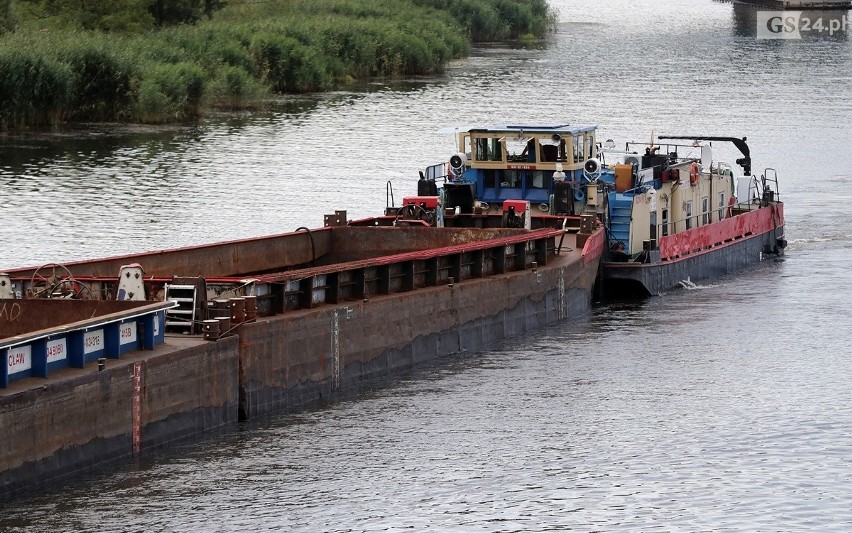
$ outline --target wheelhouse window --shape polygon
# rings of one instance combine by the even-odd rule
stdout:
[[[709,197],[702,197],[702,224],[705,225],[711,222],[710,206],[709,201]]]
[[[685,203],[685,221],[686,229],[688,230],[692,228],[693,205],[691,200]]]
[[[507,156],[507,160],[510,162],[535,162],[535,145],[533,139],[529,138],[516,138],[514,139],[505,139],[505,145]]]
[[[662,232],[662,236],[667,236],[669,233],[669,227],[668,229],[669,221],[669,213],[668,209],[662,209],[661,217],[662,221],[661,226]]]
[[[584,143],[584,136],[580,134],[573,137],[573,153],[574,163],[579,163],[585,161],[584,156],[585,152]]]
[[[502,161],[502,146],[501,139],[495,138],[477,138],[474,140],[475,152],[475,160],[480,161],[488,161],[495,162]]]
[[[725,196],[724,192],[720,192],[718,196],[718,210],[719,212],[718,217],[721,221],[724,217],[725,200]]]
[[[566,146],[565,140],[558,137],[558,135],[553,139],[543,139],[539,141],[541,157],[540,162],[562,162],[567,161]]]

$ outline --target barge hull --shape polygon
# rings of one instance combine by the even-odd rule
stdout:
[[[548,267],[502,275],[502,279],[474,280],[388,297],[378,297],[332,309],[320,309],[294,317],[281,316],[242,326],[240,333],[241,368],[240,373],[240,417],[251,418],[274,412],[298,410],[332,397],[340,391],[354,390],[365,380],[393,375],[396,371],[459,352],[483,349],[494,342],[590,313],[591,292],[597,273],[597,260],[581,268]]]
[[[365,380],[387,376],[416,364],[460,352],[486,348],[490,343],[588,313],[604,240],[601,229],[557,244],[558,231],[478,230],[394,230],[338,228],[342,249],[324,243],[334,241],[335,230],[326,229],[308,246],[306,256],[315,266],[300,269],[302,257],[286,260],[298,268],[256,276],[270,285],[275,295],[268,302],[274,313],[232,327],[233,334],[209,341],[194,335],[171,334],[154,348],[111,355],[101,372],[93,360],[80,367],[51,370],[48,376],[14,379],[0,393],[0,494],[11,494],[66,479],[95,466],[136,456],[181,439],[234,425],[241,419],[303,409],[343,392],[356,391]],[[186,263],[179,250],[134,256],[159,274],[169,266]],[[128,258],[72,264],[73,275],[81,277],[107,271]],[[242,248],[234,241],[223,248],[235,260],[252,256],[258,242],[251,240]],[[392,254],[373,257],[361,250],[369,234]],[[311,242],[304,232],[266,243],[281,246],[292,240]],[[346,262],[319,261],[335,249]],[[412,251],[409,236],[422,243],[425,249]],[[298,285],[298,298],[284,289]],[[34,275],[25,269],[17,278],[26,279]],[[187,251],[192,258],[199,252],[194,247]],[[71,325],[55,326],[62,332]]]
[[[783,226],[778,226],[777,230],[740,239],[724,246],[712,250],[683,257],[677,260],[650,264],[605,262],[603,270],[604,288],[608,295],[613,297],[640,294],[655,296],[672,289],[681,288],[681,281],[695,282],[716,278],[739,271],[760,263],[765,259],[768,251],[777,250],[776,234],[783,234]]]
[[[104,371],[91,370],[81,375],[76,369],[66,369],[40,387],[17,391],[13,389],[0,398],[0,427],[6,428],[0,437],[0,495],[34,488],[43,483],[61,481],[95,466],[158,448],[181,439],[233,424],[237,421],[238,385],[238,338],[232,337],[214,343],[196,344],[141,359],[113,361]]]

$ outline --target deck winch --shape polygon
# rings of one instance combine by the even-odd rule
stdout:
[[[409,224],[414,223],[421,223],[428,226],[434,226],[437,220],[437,214],[439,207],[439,196],[412,196],[414,197],[404,197],[402,206],[397,213],[396,218],[396,222]]]
[[[518,228],[531,229],[531,219],[530,204],[528,201],[516,200],[507,200],[503,202],[503,227],[512,228]]]

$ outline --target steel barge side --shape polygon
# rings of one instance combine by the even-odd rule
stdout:
[[[0,351],[6,366],[0,397],[0,493],[10,494],[81,472],[99,463],[130,457],[179,439],[235,424],[238,420],[281,411],[302,409],[354,388],[368,379],[388,375],[421,362],[468,350],[481,349],[495,341],[588,313],[605,239],[601,229],[580,230],[580,219],[566,219],[566,229],[383,228],[344,225],[346,215],[338,212],[328,227],[267,237],[36,268],[16,269],[0,277],[6,312],[0,314]],[[48,304],[65,308],[52,322],[38,322],[36,331],[19,324],[38,313],[30,305]],[[106,309],[107,303],[130,305],[130,309]],[[131,302],[114,302],[116,297],[132,298]],[[100,305],[109,312],[91,312]]]

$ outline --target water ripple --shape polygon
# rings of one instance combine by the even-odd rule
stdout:
[[[849,265],[852,228],[846,207],[852,166],[847,144],[852,130],[849,40],[757,41],[752,32],[753,9],[737,4],[688,0],[588,2],[560,1],[560,30],[547,47],[484,47],[450,66],[445,77],[373,83],[361,90],[290,98],[256,114],[215,114],[196,127],[85,129],[73,132],[0,138],[3,268],[266,234],[321,224],[321,214],[345,207],[353,218],[377,214],[385,205],[386,182],[391,181],[397,201],[411,192],[418,168],[445,159],[455,148],[437,129],[445,126],[522,121],[598,122],[606,139],[645,139],[653,132],[748,134],[757,168],[778,167],[787,208],[789,255],[748,273],[644,301],[598,306],[591,317],[413,371],[316,410],[242,424],[237,430],[84,477],[61,491],[51,490],[5,502],[0,529],[11,531],[281,531],[375,531],[848,530],[852,524],[852,408],[847,398],[852,342],[847,334]],[[720,158],[738,157],[718,147]]]

